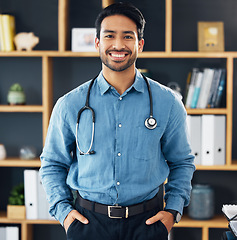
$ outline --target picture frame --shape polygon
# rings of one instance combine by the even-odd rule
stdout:
[[[72,31],[72,44],[71,46],[72,52],[96,52],[95,43],[96,29],[94,28],[73,28]]]
[[[224,50],[224,23],[222,22],[198,22],[198,51],[205,52],[223,52]]]

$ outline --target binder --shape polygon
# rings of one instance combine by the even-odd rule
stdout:
[[[38,198],[38,203],[37,207],[38,213],[38,219],[44,219],[53,220],[53,218],[49,213],[49,204],[46,197],[46,194],[43,187],[41,179],[39,172],[38,170],[37,172],[37,180]]]
[[[38,219],[38,213],[37,208],[38,202],[37,204],[38,192],[37,188],[38,176],[38,171],[36,170],[24,170],[24,188],[25,198],[26,214],[26,218],[29,219]]]
[[[1,240],[5,240],[6,238],[6,227],[0,227],[0,238]]]
[[[6,229],[6,240],[19,240],[19,228],[14,226],[15,227],[11,226],[7,226]]]
[[[195,165],[200,165],[201,163],[201,116],[188,115],[187,118],[188,131],[190,139],[191,149],[192,149],[192,153],[195,157],[194,161]]]
[[[219,115],[202,115],[202,125],[201,130],[202,128],[201,135],[202,135],[201,140],[201,161],[202,165],[224,165],[225,163],[225,147],[226,131],[225,116]]]
[[[226,141],[226,117],[223,115],[216,115],[215,118],[215,125],[214,148],[214,164],[217,165],[225,165],[226,149],[226,145],[225,147]]]

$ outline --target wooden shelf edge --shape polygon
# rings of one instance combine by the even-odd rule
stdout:
[[[194,220],[190,218],[187,216],[183,216],[180,222],[179,223],[174,225],[174,227],[191,228],[201,228],[205,227],[210,228],[228,228],[228,222],[224,216],[216,216],[212,219],[208,220]]]
[[[61,224],[58,221],[54,220],[49,220],[39,219],[35,220],[25,219],[8,219],[7,217],[7,213],[5,212],[0,212],[0,223],[4,223],[17,224],[24,224],[22,223],[27,224]]]
[[[217,115],[221,114],[226,115],[228,112],[229,111],[225,108],[208,108],[204,109],[186,109],[187,113],[190,114],[195,114],[199,115],[206,114],[214,114],[216,115],[219,114]]]
[[[14,106],[8,105],[0,105],[0,112],[42,112],[44,111],[44,107],[41,105],[18,105]]]
[[[163,51],[144,51],[137,56],[140,58],[237,58],[237,53],[236,51],[230,52],[211,52],[183,51],[173,51],[169,52]],[[56,51],[51,50],[36,51],[32,50],[34,51],[16,51],[6,52],[0,51],[0,57],[99,57],[99,53],[97,52],[83,52],[61,51]]]
[[[37,167],[37,168],[41,166],[41,163],[39,157],[38,159],[28,160],[22,160],[18,158],[8,158],[4,160],[0,160],[0,167]]]
[[[203,165],[196,165],[196,170],[206,170],[221,171],[237,171],[237,162],[233,160],[232,163],[233,164],[219,165],[213,165],[209,166]]]

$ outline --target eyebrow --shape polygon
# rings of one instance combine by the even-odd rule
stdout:
[[[107,29],[103,30],[103,33],[116,33],[116,31],[110,30],[105,30]],[[134,35],[136,34],[132,31],[123,31],[123,34],[130,34]]]

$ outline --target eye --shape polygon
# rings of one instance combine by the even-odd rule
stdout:
[[[127,35],[123,38],[128,39],[133,39],[133,36],[129,35]]]
[[[108,38],[109,39],[113,38],[113,35],[111,34],[107,34],[109,35],[105,35],[104,38]]]

